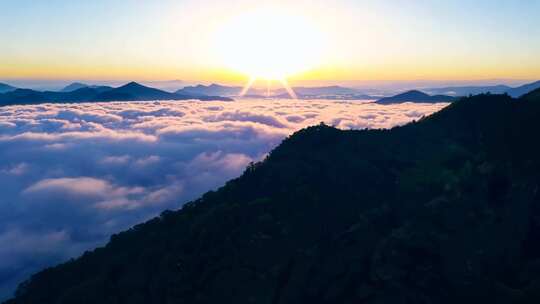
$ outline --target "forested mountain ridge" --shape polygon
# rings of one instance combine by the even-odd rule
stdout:
[[[537,139],[540,132],[540,100],[536,98],[517,100],[505,95],[479,95],[457,101],[437,113],[416,122],[389,130],[344,131],[321,125],[301,130],[285,140],[262,162],[249,166],[242,176],[176,211],[166,211],[159,217],[112,237],[108,244],[67,263],[42,271],[20,286],[15,298],[8,303],[299,303],[538,303],[540,298],[540,144]]]
[[[122,86],[115,88],[104,86],[86,86],[80,83],[75,83],[68,86],[59,92],[53,91],[37,91],[29,89],[15,89],[0,95],[0,106],[21,105],[49,103],[72,103],[95,102],[118,101],[141,101],[164,100],[182,100],[195,99],[203,101],[219,100],[224,101],[232,101],[232,98],[217,96],[196,96],[176,94],[145,86],[135,82],[131,82]]]
[[[411,90],[413,91],[409,91],[393,96],[389,97],[385,97],[375,101],[380,104],[391,104],[407,102],[417,102],[421,103],[424,102],[431,103],[446,102],[450,102],[455,101],[456,97],[441,95],[436,95],[432,96],[420,91],[416,90]]]

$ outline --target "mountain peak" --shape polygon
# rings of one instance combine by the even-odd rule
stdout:
[[[409,91],[408,91],[398,95],[398,96],[401,95],[410,95],[425,96],[429,96],[428,94],[423,92],[419,90],[411,90]]]
[[[89,87],[90,86],[84,83],[77,82],[73,82],[62,89],[61,92],[70,92],[83,88]]]
[[[428,102],[432,103],[439,102],[447,102],[454,101],[455,97],[443,95],[436,95],[432,96],[421,91],[417,90],[410,90],[391,97],[386,97],[381,99],[377,101],[377,103],[384,104],[400,103],[409,102]]]
[[[145,86],[137,82],[133,81],[132,81],[120,87],[122,88],[139,87],[145,87]]]

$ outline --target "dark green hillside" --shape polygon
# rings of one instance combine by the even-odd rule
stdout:
[[[108,245],[67,263],[42,271],[20,287],[15,298],[7,303],[386,303],[540,303],[540,99],[516,100],[504,95],[480,95],[457,101],[441,111],[418,122],[389,130],[341,131],[324,125],[316,126],[297,132],[275,149],[264,162],[250,166],[241,177],[187,205],[181,211],[165,211],[162,216],[112,237]]]
[[[526,94],[521,97],[521,99],[526,100],[540,100],[540,88]]]

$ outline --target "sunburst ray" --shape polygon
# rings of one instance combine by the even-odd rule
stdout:
[[[294,99],[298,99],[296,94],[292,88],[290,86],[285,78],[280,79],[280,81],[287,92],[290,96],[290,97]]]
[[[240,94],[240,96],[245,96],[255,81],[257,79],[254,77],[250,77],[249,81],[246,84],[243,88]]]
[[[280,78],[279,81],[290,97],[294,99],[298,99],[297,95],[289,84],[285,78]],[[243,88],[240,94],[241,97],[245,96],[249,90],[253,85],[257,79],[256,77],[250,77],[249,81],[246,84]],[[271,80],[267,79],[267,83],[266,98],[270,97],[270,84]]]

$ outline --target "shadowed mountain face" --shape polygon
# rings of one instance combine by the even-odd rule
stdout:
[[[501,95],[481,95],[457,101],[441,111],[418,122],[389,130],[343,131],[322,125],[300,131],[288,138],[262,162],[249,166],[241,177],[189,204],[179,211],[166,211],[159,217],[112,237],[107,246],[85,254],[80,258],[36,274],[20,287],[15,298],[7,303],[390,303],[540,303],[540,143],[536,139],[539,133],[540,99],[517,100]]]
[[[521,97],[521,99],[525,100],[529,100],[531,101],[536,100],[540,100],[540,88],[526,94]]]
[[[413,90],[394,96],[390,97],[386,97],[378,100],[377,103],[382,104],[390,104],[408,102],[426,102],[430,103],[443,102],[450,102],[455,100],[455,97],[448,96],[442,95],[436,95],[432,96],[417,90]]]
[[[0,93],[4,93],[9,92],[16,90],[16,88],[7,84],[1,83],[0,84]]]
[[[153,88],[148,87],[132,82],[117,88],[113,88],[106,86],[87,86],[83,84],[74,84],[72,88],[78,87],[82,85],[82,87],[72,90],[67,87],[60,92],[47,91],[43,92],[27,89],[17,89],[0,95],[0,105],[33,104],[48,102],[86,102],[109,101],[139,101],[162,100],[185,100],[189,99],[210,100],[218,100],[231,101],[232,99],[226,97],[214,96],[203,96],[183,95],[167,92]]]

